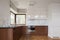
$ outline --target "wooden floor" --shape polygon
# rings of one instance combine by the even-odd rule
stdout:
[[[19,40],[60,40],[60,39],[52,39],[47,36],[43,36],[35,35],[24,35],[26,36],[22,36]]]

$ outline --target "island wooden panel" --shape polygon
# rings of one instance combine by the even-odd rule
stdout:
[[[11,28],[0,28],[0,40],[19,40],[22,35],[26,34],[26,30],[27,26],[17,26],[19,27]]]
[[[0,40],[8,40],[7,37],[7,29],[2,29],[4,30],[0,29]],[[3,34],[3,35],[2,36],[2,34]]]
[[[13,35],[12,31],[14,30],[5,28],[2,29],[1,27],[0,32],[0,40],[13,40]]]

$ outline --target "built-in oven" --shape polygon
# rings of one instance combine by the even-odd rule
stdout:
[[[35,26],[30,26],[31,33],[32,32],[36,31],[35,30]]]
[[[28,26],[28,30],[26,31],[30,32],[34,32],[35,30],[35,26]]]

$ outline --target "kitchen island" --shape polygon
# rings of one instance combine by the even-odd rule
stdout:
[[[15,27],[0,27],[0,40],[19,40],[19,38],[23,35],[25,35],[27,26],[19,26]]]

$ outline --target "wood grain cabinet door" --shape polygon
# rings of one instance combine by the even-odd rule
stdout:
[[[46,27],[40,27],[36,26],[35,29],[35,34],[40,35],[48,35],[48,28]]]
[[[21,30],[22,32],[21,27],[18,27],[13,29],[14,30],[13,33],[13,39],[15,40],[19,40],[19,39],[22,35],[20,34],[22,34]]]
[[[13,30],[12,29],[4,28],[0,28],[0,40],[13,40]]]
[[[22,26],[22,34],[25,35],[27,31],[27,26]]]

